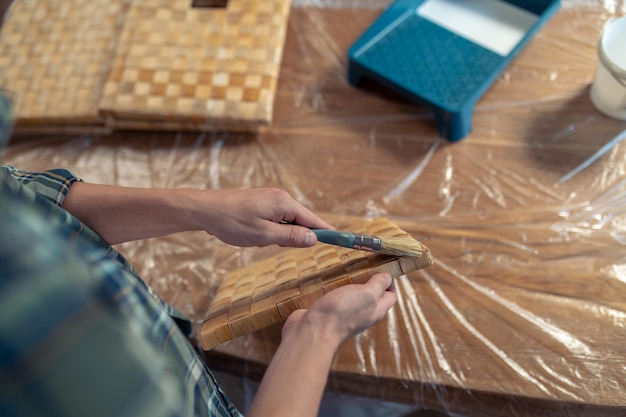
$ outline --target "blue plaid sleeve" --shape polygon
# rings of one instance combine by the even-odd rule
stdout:
[[[47,206],[31,199],[33,193],[0,171],[0,415],[4,417],[31,416],[64,416],[117,417],[147,415],[154,416],[240,416],[191,344],[162,306],[110,247],[99,246],[81,234],[68,238],[65,229],[71,226],[61,208],[50,202]]]
[[[12,111],[11,104],[8,98],[0,92],[0,151],[4,148],[5,143],[8,139],[11,131],[13,120],[13,116]]]
[[[0,174],[5,173],[9,178],[5,181],[5,186],[9,187],[22,198],[31,202],[44,210],[46,216],[61,219],[65,226],[59,231],[68,239],[74,239],[79,238],[97,245],[117,259],[118,263],[128,272],[136,276],[142,285],[143,282],[129,262],[94,231],[60,207],[72,184],[81,180],[69,170],[63,169],[53,169],[41,172],[35,172],[23,170],[10,166],[0,166]],[[183,332],[190,336],[192,330],[191,325],[187,317],[178,310],[164,301],[146,285],[146,289],[169,315],[174,319]]]
[[[72,184],[81,181],[73,172],[65,169],[52,169],[41,172],[35,172],[23,170],[10,166],[4,166],[0,168],[6,173],[10,175],[17,181],[23,185],[31,189],[38,195],[46,199],[56,205],[61,206]]]
[[[87,250],[98,252],[96,247],[66,241],[54,231],[63,224],[39,215],[35,207],[2,192],[0,199],[0,414],[6,417],[21,416],[134,416],[139,415],[182,416],[183,403],[181,383],[171,376],[166,358],[137,330],[137,326],[113,301],[113,289],[83,252]],[[119,268],[110,270],[111,274],[121,274]]]

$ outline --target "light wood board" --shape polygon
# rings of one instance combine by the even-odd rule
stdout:
[[[394,278],[432,265],[432,259],[428,248],[422,244],[423,252],[420,257],[394,257],[317,243],[314,247],[307,249],[291,249],[265,260],[237,270],[226,276],[221,284],[209,309],[207,318],[201,328],[200,335],[203,349],[207,350],[236,337],[285,321],[293,311],[309,307],[324,294],[334,289],[345,285],[365,283],[374,273],[387,272]],[[409,235],[385,218],[352,226],[350,231],[383,237],[398,237]]]
[[[0,35],[0,87],[8,91],[17,104],[15,133],[57,133],[74,132],[105,133],[115,129],[212,130],[255,131],[270,124],[283,49],[290,4],[289,0],[230,0],[225,7],[193,7],[191,1],[146,0],[142,1],[124,0],[86,2],[78,0],[19,0],[10,9]]]
[[[219,128],[227,130],[254,130],[271,122],[273,102],[280,66],[290,2],[286,0],[230,0],[226,8],[193,8],[186,2],[175,2],[160,0],[146,0],[133,3],[120,39],[111,74],[105,86],[100,108],[112,127],[184,129],[201,130]]]
[[[99,103],[102,89],[110,71],[112,58],[117,45],[117,38],[123,26],[130,0],[95,0],[91,1],[71,0],[23,0],[14,2],[6,15],[0,36],[0,87],[8,92],[14,101],[16,118],[15,131],[53,132],[78,131],[101,131],[105,126],[99,114]]]

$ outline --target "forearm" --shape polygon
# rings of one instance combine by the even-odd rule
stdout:
[[[352,284],[335,289],[324,295],[308,310],[297,310],[290,315],[283,327],[283,339],[264,377],[259,390],[253,402],[249,415],[253,417],[268,416],[317,416],[320,402],[326,383],[333,357],[338,347],[345,341],[381,320],[397,300],[392,278],[389,274],[380,273],[372,276],[366,284]]]
[[[265,374],[256,396],[248,413],[249,417],[271,416],[276,417],[287,416],[312,417],[317,416],[321,400],[327,381],[329,371],[338,343],[335,338],[326,337],[321,331],[304,330],[293,333],[283,340]]]
[[[272,244],[294,247],[308,247],[316,242],[315,235],[308,228],[326,228],[331,226],[297,202],[285,191],[272,188],[248,190],[149,189],[79,183],[72,185],[61,206],[95,231],[111,244],[154,237],[191,230],[203,230],[226,243],[237,246],[264,246]],[[297,225],[283,224],[293,222]]]
[[[124,187],[83,183],[74,183],[61,206],[99,234],[111,244],[166,235],[173,233],[198,229],[189,213],[189,208],[193,199],[193,190],[185,189],[162,190]]]

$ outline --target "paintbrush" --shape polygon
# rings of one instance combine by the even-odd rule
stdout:
[[[410,237],[380,237],[365,235],[327,229],[310,229],[316,234],[318,241],[328,244],[354,249],[380,253],[383,254],[402,257],[403,256],[420,257],[424,248],[419,241]],[[424,240],[425,238],[419,239]]]

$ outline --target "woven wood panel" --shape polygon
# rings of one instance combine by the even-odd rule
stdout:
[[[133,3],[120,39],[112,71],[105,87],[100,109],[114,127],[137,128],[192,129],[223,128],[231,130],[254,130],[271,122],[273,102],[281,60],[290,2],[286,0],[229,0],[227,8],[191,8],[191,1],[144,0]]]
[[[117,43],[117,37],[123,26],[125,15],[131,0],[93,0],[89,1],[75,0],[23,0],[15,1],[6,18],[0,38],[0,87],[8,91],[15,102],[17,124],[16,129],[25,128],[42,131],[74,130],[84,126],[87,130],[104,129],[98,108],[103,86],[110,70],[110,65]]]
[[[419,257],[394,257],[353,250],[319,243],[309,249],[289,249],[276,256],[235,271],[225,277],[212,302],[206,319],[201,328],[200,335],[203,349],[209,350],[218,345],[239,336],[285,321],[290,314],[297,309],[309,307],[324,294],[336,288],[346,285],[364,283],[376,272],[388,272],[393,278],[432,265],[432,260],[428,248],[423,245],[423,254]],[[386,219],[380,219],[360,225],[354,225],[350,230],[360,233],[388,237],[408,236],[408,234]]]
[[[97,133],[120,129],[208,130],[215,129],[253,131],[270,123],[289,13],[290,0],[230,0],[226,8],[192,7],[192,1],[150,0],[15,0],[0,34],[0,87],[8,91],[17,103],[16,133],[83,131]]]

